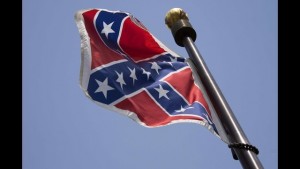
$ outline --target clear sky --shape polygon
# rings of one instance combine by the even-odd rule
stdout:
[[[242,168],[240,162],[233,159],[231,152],[227,145],[202,126],[191,123],[175,124],[158,128],[146,128],[126,117],[98,106],[86,97],[79,86],[80,56],[80,36],[73,16],[78,10],[92,8],[100,8],[130,12],[144,24],[152,34],[168,47],[183,57],[188,57],[185,48],[176,45],[171,33],[164,24],[165,15],[171,8],[180,7],[188,13],[190,21],[197,33],[196,44],[213,76],[218,84],[236,117],[252,145],[256,146],[260,152],[258,156],[265,168],[278,168],[278,60],[278,9],[278,2],[274,0],[262,0],[245,1],[231,0],[227,1],[181,0],[166,1],[158,0],[145,1],[137,0],[120,1],[116,0],[103,1],[99,0],[82,1],[34,0],[23,0],[22,21],[23,50],[22,77],[23,100],[22,131],[22,161],[23,169],[154,169],[198,169],[202,168],[209,169],[229,168],[234,169]]]

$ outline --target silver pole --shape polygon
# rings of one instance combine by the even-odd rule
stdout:
[[[230,143],[241,143],[244,145],[250,145],[250,143],[238,122],[233,113],[230,107],[210,72],[205,63],[200,53],[194,43],[196,36],[196,32],[192,27],[188,20],[187,14],[183,10],[179,8],[173,8],[167,13],[166,18],[166,23],[171,30],[175,40],[178,45],[186,48],[187,52],[194,64],[197,70],[199,76],[215,109],[217,114],[226,133],[228,139]],[[244,169],[264,169],[260,161],[257,156],[257,154],[252,151],[237,146],[233,148],[234,152]]]

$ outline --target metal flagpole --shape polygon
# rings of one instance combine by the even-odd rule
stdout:
[[[178,8],[172,8],[166,15],[165,22],[171,30],[175,40],[178,45],[186,48],[187,52],[194,64],[197,70],[199,76],[215,109],[217,114],[226,133],[228,139],[230,143],[229,147],[232,151],[234,159],[239,160],[244,169],[264,169],[260,161],[257,156],[259,150],[254,146],[252,146],[246,136],[239,124],[233,113],[226,100],[206,65],[200,53],[194,43],[196,39],[196,33],[189,21],[186,13],[182,9]]]

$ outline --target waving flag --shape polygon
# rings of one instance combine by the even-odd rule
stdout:
[[[80,83],[81,87],[87,96],[96,103],[101,106],[128,116],[140,124],[147,127],[157,127],[182,122],[191,122],[200,124],[206,127],[217,136],[218,132],[213,122],[210,109],[202,93],[200,86],[196,84],[192,70],[186,59],[179,56],[170,50],[151,34],[143,24],[129,13],[120,11],[112,11],[101,9],[91,9],[77,12],[75,17],[81,38],[81,51],[82,57],[80,77]]]

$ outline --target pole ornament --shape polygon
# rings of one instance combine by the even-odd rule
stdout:
[[[167,26],[171,31],[175,40],[176,44],[182,47],[184,47],[183,40],[186,37],[190,37],[194,42],[196,39],[196,32],[193,28],[189,21],[188,14],[181,9],[179,8],[173,8],[167,12],[165,19],[165,23]]]

